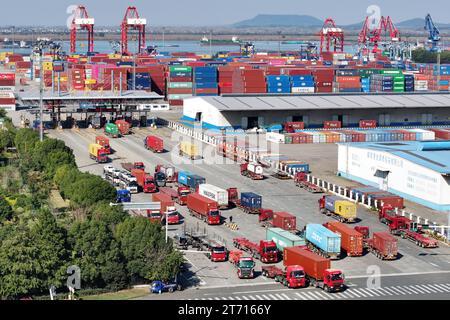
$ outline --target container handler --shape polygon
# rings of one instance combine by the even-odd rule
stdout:
[[[283,269],[276,266],[262,266],[262,275],[268,278],[275,279],[275,281],[280,283],[289,288],[303,288],[309,286],[307,281],[305,272],[303,267],[298,265],[290,265]]]
[[[229,254],[229,260],[237,270],[237,274],[240,280],[241,279],[253,279],[254,277],[254,273],[255,263],[252,257],[244,257],[242,251],[230,251]]]
[[[240,172],[242,176],[245,176],[250,178],[253,180],[262,180],[264,179],[263,168],[260,164],[256,163],[244,163],[240,165]]]
[[[312,183],[307,181],[307,174],[304,172],[296,172],[295,176],[294,177],[294,181],[296,186],[304,189],[312,193],[324,193],[324,189]]]
[[[234,247],[238,249],[249,253],[255,258],[259,260],[264,263],[277,263],[278,261],[279,252],[275,242],[270,240],[260,240],[259,244],[251,242],[251,241],[245,238],[234,238],[233,243]]]
[[[328,195],[322,197],[322,198],[318,200],[320,213],[325,214],[328,216],[331,216],[341,222],[346,223],[351,223],[356,221],[357,213],[357,208],[356,204],[346,200],[342,200],[341,198],[334,196],[326,196]]]
[[[239,193],[237,188],[227,188],[228,195],[228,199],[229,203],[230,203],[243,211],[248,214],[259,214],[262,204],[262,196],[251,192],[241,193],[240,198],[239,197]]]
[[[89,146],[89,150],[90,158],[94,160],[98,163],[106,163],[109,161],[108,152],[105,148],[100,145],[96,144],[90,144]]]

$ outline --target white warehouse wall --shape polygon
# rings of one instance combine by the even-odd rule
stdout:
[[[184,100],[183,115],[191,119],[195,119],[197,113],[201,112],[203,121],[214,126],[221,127],[227,127],[232,125],[228,121],[222,114],[220,111],[200,97],[194,97],[196,98],[191,98]]]

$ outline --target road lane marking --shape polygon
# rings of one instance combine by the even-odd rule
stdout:
[[[317,292],[314,293],[323,299],[323,300],[327,300],[327,297],[323,295],[322,291],[321,293]]]
[[[334,295],[326,292],[321,293],[324,295],[325,295],[328,299],[333,300],[336,298],[333,296]]]
[[[436,284],[434,285],[441,288],[446,292],[450,292],[450,289],[445,287],[446,286],[444,286],[440,284]]]
[[[321,299],[318,295],[317,297],[315,292],[309,292],[307,295],[307,297],[310,297],[314,300],[321,300]]]
[[[281,300],[285,300],[287,299],[279,294],[274,294],[275,296]]]
[[[352,289],[351,291],[353,295],[354,295],[358,298],[362,297],[361,296],[360,294],[356,289]]]
[[[396,287],[394,286],[395,287],[390,287],[390,289],[396,292],[397,292],[398,295],[405,295],[405,292],[400,290]]]
[[[428,286],[435,289],[436,290],[437,290],[442,293],[444,292],[444,290],[440,288],[435,285],[431,284],[428,284]]]
[[[285,297],[287,301],[288,300],[291,300],[291,297],[287,296],[287,295],[282,293],[281,295],[280,293],[280,295]]]
[[[423,285],[416,285],[416,287],[418,287],[425,291],[425,292],[430,293],[437,293],[435,292],[437,291],[433,290],[427,286]]]
[[[413,292],[415,294],[421,294],[421,292],[420,292],[417,290],[416,290],[410,286],[409,285],[407,286],[402,286],[407,290]]]
[[[303,300],[309,300],[303,296],[303,295],[299,293],[294,293]]]
[[[429,264],[435,267],[439,267],[440,266],[434,263],[429,262]]]

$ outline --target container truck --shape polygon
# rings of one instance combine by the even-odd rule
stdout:
[[[155,202],[160,202],[161,206],[161,214],[162,214],[164,218],[162,219],[167,219],[167,223],[172,225],[173,224],[178,224],[180,223],[180,219],[179,214],[175,206],[175,204],[171,197],[166,194],[162,193],[154,193],[152,196],[152,201]]]
[[[137,178],[136,179],[137,183],[141,190],[145,193],[153,193],[157,191],[157,188],[154,182],[153,176],[147,174],[144,170],[140,169],[132,169],[130,174]]]
[[[145,166],[143,162],[136,162],[132,163],[121,163],[122,168],[129,172],[130,172],[134,169],[136,169],[145,170]]]
[[[293,232],[294,233],[298,233],[296,222],[296,217],[288,212],[274,212],[270,209],[260,209],[259,221],[263,227],[273,227],[280,228],[284,230]]]
[[[249,240],[245,238],[233,238],[233,244],[237,249],[242,250],[251,254],[255,258],[259,260],[264,263],[278,263],[278,258],[279,252],[276,245],[274,241],[270,240],[262,240],[258,243],[254,243]]]
[[[198,146],[190,142],[186,142],[184,141],[179,144],[179,155],[182,156],[187,157],[192,160],[201,159],[202,157],[200,154]]]
[[[169,183],[176,183],[177,181],[177,173],[174,166],[167,166],[159,164],[155,168],[155,173],[157,172],[161,172],[165,174],[166,176],[166,182]]]
[[[154,175],[154,180],[159,189],[159,187],[165,187],[167,183],[167,176],[162,172],[155,172]]]
[[[253,279],[254,277],[254,273],[255,263],[253,259],[254,258],[242,256],[245,254],[241,251],[230,251],[229,254],[229,260],[237,270],[237,274],[240,279]]]
[[[119,203],[126,203],[131,202],[131,195],[130,191],[129,191],[125,189],[119,189],[121,190],[117,190],[116,198],[116,202]]]
[[[108,153],[109,154],[113,153],[112,152],[110,145],[109,139],[107,137],[101,136],[96,136],[96,141],[95,143],[102,146]]]
[[[382,260],[396,260],[398,253],[398,248],[397,239],[388,233],[382,232],[375,232],[372,239],[367,239],[367,244],[368,250],[374,254],[378,258]]]
[[[107,136],[111,136],[113,138],[118,138],[120,137],[120,133],[118,128],[115,124],[111,123],[107,123],[105,126],[105,133]]]
[[[297,235],[295,235],[288,231],[278,228],[267,228],[266,231],[266,240],[275,242],[276,245],[281,254],[285,247],[304,246],[306,245],[305,239]]]
[[[144,140],[144,145],[147,150],[151,150],[152,151],[155,153],[162,153],[164,150],[164,143],[162,139],[156,136],[155,136],[149,135],[151,136],[147,136]]]
[[[192,192],[196,191],[198,186],[201,184],[205,184],[206,183],[206,179],[200,176],[191,173],[186,171],[180,171],[178,174],[178,184],[182,186],[186,186],[189,187]]]
[[[341,245],[341,237],[326,228],[322,225],[318,224],[307,224],[305,236],[308,247],[314,252],[327,258],[335,259],[339,259],[340,255]]]
[[[298,265],[303,267],[306,274],[308,285],[315,286],[316,288],[320,288],[330,293],[332,292],[343,291],[345,288],[343,271],[336,269],[331,269],[331,261],[312,252],[299,247],[288,247],[284,249],[283,258],[283,263],[285,266]]]
[[[329,196],[327,195],[322,197],[322,198],[318,200],[320,212],[327,215],[327,216],[331,216],[341,222],[350,223],[355,222],[357,215],[357,207],[355,203],[346,200],[342,200],[341,198],[334,196]]]
[[[219,207],[219,209],[227,209],[229,204],[227,191],[213,185],[209,184],[200,184],[198,187],[198,193],[203,196],[217,202]]]
[[[250,192],[241,193],[240,198],[239,197],[239,193],[237,188],[228,188],[227,190],[229,203],[239,208],[246,213],[251,214],[259,214],[262,207],[262,196],[254,193]]]
[[[308,284],[306,277],[305,272],[303,267],[299,265],[290,265],[283,269],[275,266],[262,266],[262,275],[268,278],[275,279],[275,281],[280,283],[289,288],[305,288]]]
[[[331,231],[341,236],[341,248],[346,252],[348,256],[353,257],[358,256],[362,256],[363,252],[363,235],[354,229],[350,228],[346,225],[340,222],[328,222],[323,225]]]
[[[166,187],[159,188],[159,191],[168,195],[172,198],[172,200],[176,201],[178,204],[183,206],[186,205],[187,197],[188,194],[190,194],[190,189],[186,187],[182,186],[175,189],[174,189]]]
[[[256,163],[244,163],[240,165],[240,172],[242,176],[245,176],[250,178],[253,180],[260,180],[264,179],[263,171],[263,167],[260,164]]]
[[[312,193],[324,193],[324,190],[320,187],[312,183],[307,181],[307,174],[304,172],[296,172],[295,176],[294,177],[294,181],[296,186],[304,189]]]
[[[89,150],[90,158],[94,160],[98,163],[105,163],[109,161],[108,153],[109,152],[100,145],[96,144],[90,144],[89,146]]]
[[[187,207],[191,215],[196,217],[204,221],[210,225],[217,225],[221,223],[221,216],[218,207],[217,202],[214,201],[195,193],[187,195]]]
[[[127,135],[131,133],[131,124],[124,120],[117,120],[115,123],[121,135]]]

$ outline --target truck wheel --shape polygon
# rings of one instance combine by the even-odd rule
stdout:
[[[173,293],[174,292],[174,288],[172,287],[171,287],[168,289],[169,293]]]
[[[329,287],[327,286],[329,285],[324,285],[323,290],[329,293],[330,291]]]

